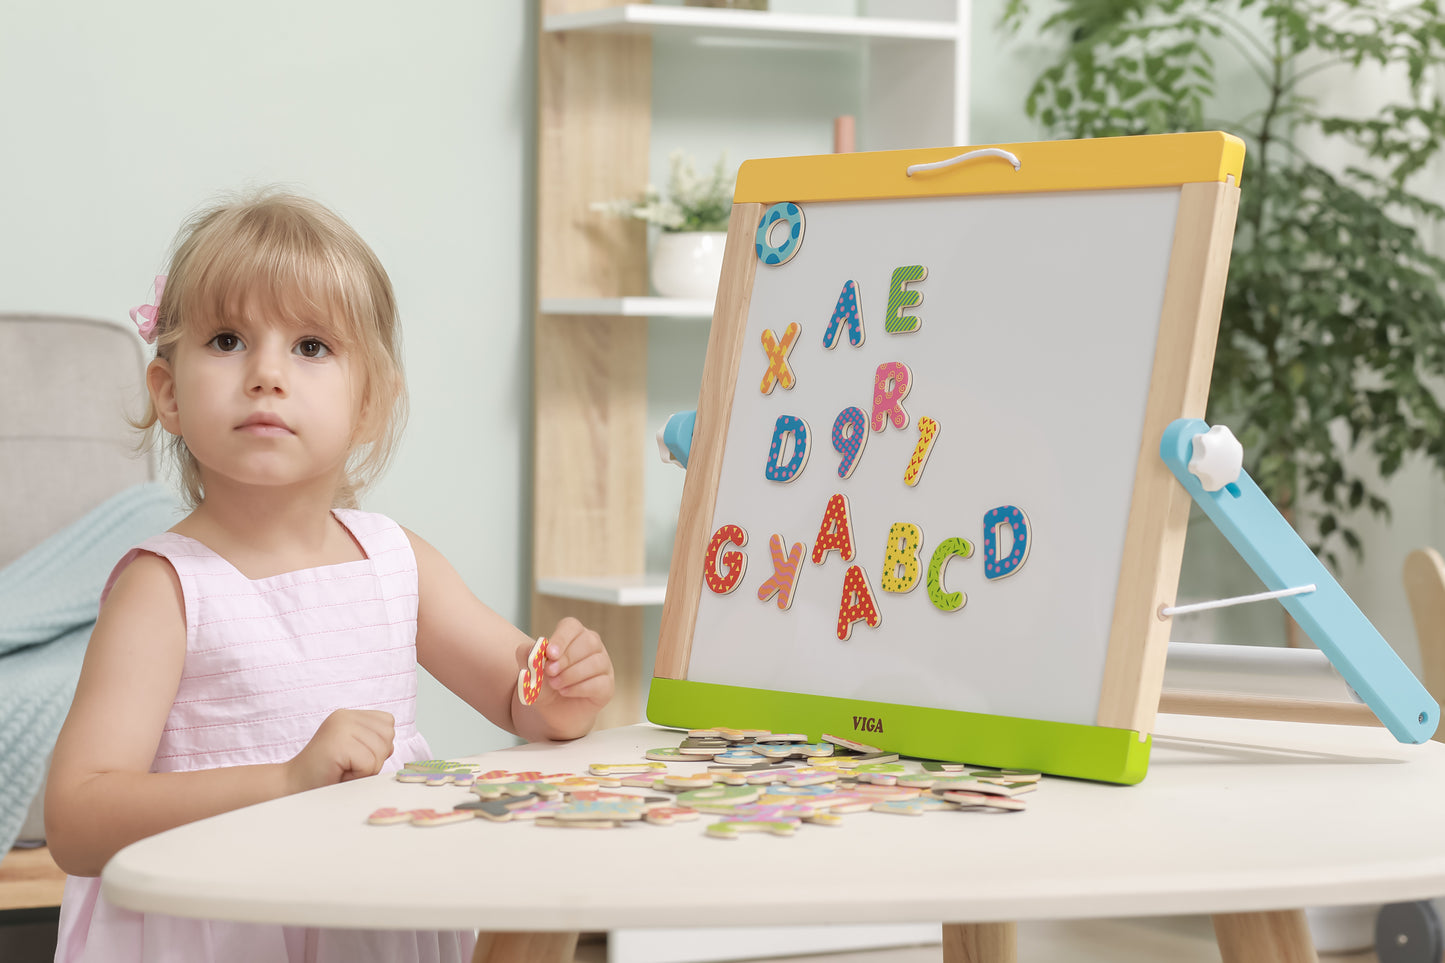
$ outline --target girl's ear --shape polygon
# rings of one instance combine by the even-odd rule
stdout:
[[[168,433],[179,436],[180,432],[178,409],[175,392],[175,382],[174,373],[168,361],[158,357],[148,364],[146,371],[146,383],[148,392],[159,423]]]

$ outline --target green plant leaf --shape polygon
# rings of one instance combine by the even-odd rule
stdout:
[[[1207,420],[1231,425],[1246,448],[1246,469],[1281,508],[1295,512],[1296,524],[1317,534],[1311,546],[1334,565],[1339,545],[1358,556],[1362,549],[1352,518],[1364,511],[1388,518],[1390,509],[1375,480],[1347,467],[1346,448],[1368,452],[1380,477],[1387,478],[1416,457],[1445,470],[1445,414],[1436,392],[1445,382],[1445,265],[1425,240],[1445,216],[1445,207],[1413,185],[1438,160],[1445,137],[1445,105],[1429,88],[1432,67],[1445,61],[1445,23],[1434,0],[1054,0],[1042,34],[1059,52],[1030,87],[1024,108],[1057,137],[1097,137],[1199,129],[1217,84],[1216,54],[1230,49],[1257,67],[1265,108],[1223,121],[1247,143],[1238,218],[1212,375]],[[1346,114],[1312,97],[1311,79],[1367,67],[1400,75],[1407,90],[1367,116]],[[1364,161],[1330,170],[1312,158],[1344,152]],[[1027,11],[1027,0],[1009,0],[1010,13]]]

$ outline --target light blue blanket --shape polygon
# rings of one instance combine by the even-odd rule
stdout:
[[[71,702],[90,633],[98,613],[101,591],[112,568],[130,548],[176,523],[183,512],[173,494],[158,482],[128,488],[0,570],[0,855],[13,845],[29,806],[44,778],[46,761]]]

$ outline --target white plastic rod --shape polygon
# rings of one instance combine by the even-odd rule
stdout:
[[[1161,606],[1159,610],[1160,619],[1174,615],[1221,608],[1315,592],[1317,586],[1313,584],[1281,590],[1177,606]]]

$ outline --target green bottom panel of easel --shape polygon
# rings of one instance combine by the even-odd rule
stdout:
[[[718,726],[737,728],[765,728],[775,732],[799,732],[817,741],[825,732],[909,756],[992,767],[1035,769],[1048,774],[1127,784],[1139,783],[1146,774],[1151,745],[1150,738],[1130,730],[1037,720],[661,678],[652,679],[646,715],[653,724],[685,729]]]

